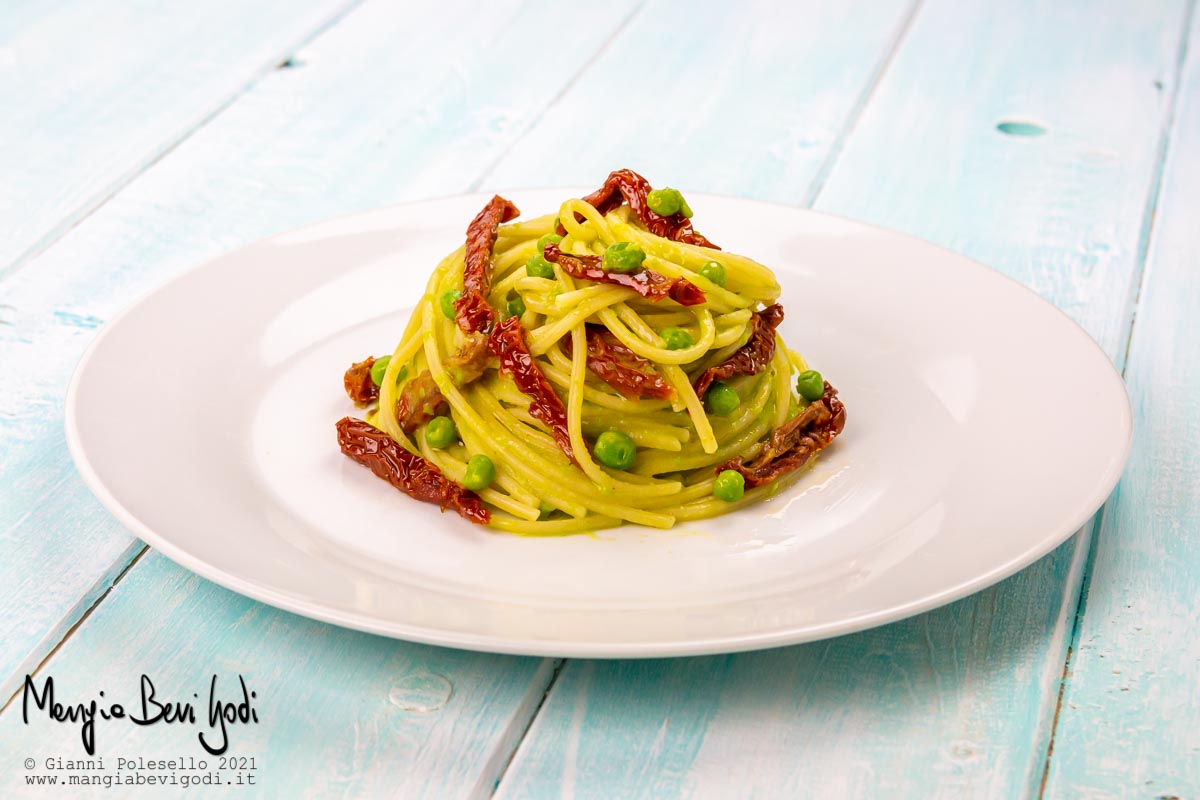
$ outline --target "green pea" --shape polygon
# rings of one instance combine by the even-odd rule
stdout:
[[[663,216],[671,216],[680,212],[683,201],[681,193],[673,188],[666,187],[650,191],[646,197],[646,203],[649,208],[656,213]]]
[[[821,374],[814,370],[809,369],[799,374],[797,378],[797,391],[804,399],[811,402],[820,399],[824,394],[824,382]]]
[[[633,466],[636,458],[636,447],[632,439],[625,433],[618,431],[604,431],[596,440],[594,447],[594,455],[601,464],[610,468],[620,470],[626,470]]]
[[[533,277],[554,279],[554,271],[552,265],[540,253],[531,257],[526,264],[526,271],[528,276]]]
[[[452,418],[445,416],[436,416],[427,423],[425,430],[425,438],[430,447],[437,449],[443,449],[457,441],[458,435],[456,426]]]
[[[609,246],[605,251],[603,257],[603,264],[606,271],[621,273],[631,273],[640,269],[645,257],[644,251],[633,242],[618,242]]]
[[[686,218],[690,218],[693,216],[693,212],[686,200],[680,194],[680,208],[679,213]]]
[[[469,459],[464,477],[463,484],[469,490],[478,492],[487,489],[493,481],[495,476],[495,469],[492,461],[488,456],[481,454],[476,454]]]
[[[722,287],[726,287],[726,271],[724,266],[716,261],[709,261],[700,268],[699,274],[718,286]]]
[[[386,355],[374,361],[370,370],[370,376],[373,383],[377,386],[381,386],[385,372],[391,359],[391,355]]]
[[[717,499],[727,502],[733,502],[742,498],[745,490],[745,478],[741,473],[735,470],[723,470],[717,477],[713,486],[713,494]]]
[[[455,303],[463,296],[462,290],[452,289],[444,292],[440,298],[440,308],[445,317],[450,319],[454,319],[456,314]]]
[[[726,416],[733,412],[740,404],[740,396],[733,388],[721,382],[715,382],[709,389],[705,399],[709,413],[719,416]]]
[[[551,243],[556,244],[560,243],[564,238],[556,233],[549,233],[540,237],[537,242],[537,249],[539,254],[543,253],[546,246]]]
[[[668,350],[680,350],[688,348],[694,344],[694,340],[691,334],[687,331],[681,328],[672,326],[663,329],[659,334],[663,339]]]
[[[507,300],[506,305],[506,317],[519,316],[523,315],[527,309],[521,295],[516,294]]]

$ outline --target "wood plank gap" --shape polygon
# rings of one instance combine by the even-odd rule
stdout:
[[[1157,209],[1172,133],[1176,124],[1182,81],[1189,54],[1189,41],[1197,0],[1190,0],[1185,9],[1179,46],[1177,50],[1170,96],[1158,147],[1151,184],[1147,197],[1142,226],[1139,237],[1134,279],[1127,307],[1128,329],[1123,351],[1118,362],[1123,378],[1127,369],[1138,309],[1147,279],[1147,264],[1150,242],[1153,234]]]
[[[523,131],[512,140],[484,169],[479,176],[468,186],[467,193],[476,192],[490,176],[496,168],[550,110],[554,108],[560,101],[610,48],[615,41],[625,32],[633,21],[647,7],[644,0],[629,12],[607,39],[538,113],[530,121]]]
[[[131,570],[149,550],[149,546],[136,539],[134,545],[140,548],[132,558],[123,566],[115,577],[108,584],[102,593],[91,602],[86,609],[31,671],[26,671],[28,662],[13,675],[37,675],[49,662],[75,632],[91,615],[108,596],[116,586]],[[11,688],[11,693],[0,710],[0,714],[7,710],[21,690],[23,683],[23,676],[17,686]],[[70,615],[63,619],[69,619]]]
[[[843,150],[844,145],[849,139],[906,38],[921,7],[923,0],[914,0],[908,11],[899,24],[894,35],[851,109],[828,154],[808,187],[801,205],[807,208],[814,206]]]
[[[1062,676],[1059,684],[1053,719],[1053,729],[1056,729],[1061,710],[1067,676],[1073,651],[1072,647],[1068,645]],[[1053,754],[1054,744],[1053,731],[1047,748],[1037,796],[1041,800],[1044,796],[1049,773],[1050,760]]]
[[[123,174],[116,177],[92,196],[82,201],[78,207],[64,215],[62,219],[8,265],[0,265],[0,282],[16,273],[102,207],[140,175],[163,159],[230,107],[265,77],[291,59],[292,55],[338,23],[366,0],[348,0],[332,14],[295,41],[265,59],[260,67],[236,90],[223,100],[201,114],[175,137],[167,137],[157,150],[148,151],[147,157]]]
[[[556,683],[568,659],[555,659],[549,679],[545,684],[538,700],[532,711],[526,718],[510,747],[504,748],[503,762],[495,772],[495,776],[486,794],[479,796],[493,797],[498,790],[517,752],[522,745]],[[495,758],[500,755],[500,747],[492,757]],[[485,775],[493,771],[485,769]]]
[[[1032,770],[1030,785],[1027,796],[1043,798],[1047,782],[1061,708],[1083,612],[1083,599],[1086,593],[1085,587],[1088,583],[1094,558],[1094,542],[1108,508],[1107,502],[1093,518],[1091,528],[1086,534],[1078,537],[1064,591],[1065,596],[1076,598],[1074,603],[1064,601],[1063,606],[1063,625],[1067,616],[1067,609],[1074,608],[1070,618],[1070,631],[1065,637],[1067,644],[1055,694],[1056,701],[1047,721],[1043,711],[1043,723],[1039,726],[1039,730],[1049,727],[1045,738],[1046,744],[1040,770]],[[1036,779],[1036,795],[1033,784]]]

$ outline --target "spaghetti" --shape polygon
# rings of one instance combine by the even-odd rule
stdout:
[[[593,196],[565,201],[556,213],[520,222],[515,205],[497,195],[471,222],[464,245],[441,260],[392,355],[353,364],[343,382],[355,403],[370,406],[365,422],[347,417],[337,424],[342,452],[414,498],[451,508],[471,521],[519,534],[559,535],[630,523],[662,528],[728,512],[775,494],[842,431],[846,414],[834,388],[783,343],[776,330],[783,318],[778,285],[771,270],[748,258],[720,250],[692,227],[690,207],[675,189],[653,190],[644,177],[618,169]]]

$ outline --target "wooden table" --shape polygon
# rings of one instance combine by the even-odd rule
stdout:
[[[1200,19],[1194,1],[854,0],[765,3],[605,2],[396,3],[386,0],[8,1],[0,9],[0,679],[8,705],[0,715],[0,796],[115,796],[109,789],[27,787],[48,756],[83,757],[77,725],[21,720],[24,675],[53,675],[63,700],[90,701],[99,689],[134,698],[143,672],[166,694],[205,692],[211,674],[244,675],[259,691],[260,724],[231,730],[231,754],[257,758],[257,787],[189,789],[188,796],[611,797],[1200,797],[1200,322]],[[664,183],[821,209],[911,233],[978,259],[1032,287],[1083,325],[1125,373],[1136,413],[1135,448],[1120,487],[1096,519],[1054,553],[1004,583],[941,610],[854,636],[768,652],[658,661],[561,661],[465,653],[357,634],[274,610],[207,583],[143,546],[105,512],[77,477],[63,442],[63,398],[71,370],[99,326],[150,287],[238,244],[331,215],[471,189],[594,183],[615,166],[631,166]],[[194,727],[96,724],[98,751],[108,758],[201,756]],[[1038,452],[1037,386],[1013,386],[1013,445]]]

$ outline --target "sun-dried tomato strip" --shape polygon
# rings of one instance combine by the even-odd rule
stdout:
[[[516,217],[520,213],[516,206],[506,199],[496,195],[479,213],[468,226],[466,235],[463,294],[455,303],[457,325],[465,332],[470,333],[488,330],[495,320],[496,312],[486,303],[492,281],[492,252],[497,236],[498,226]]]
[[[786,473],[801,468],[820,450],[828,446],[845,427],[845,408],[837,396],[837,390],[825,381],[823,397],[813,402],[797,415],[773,432],[770,439],[759,454],[746,464],[740,456],[717,467],[717,473],[731,468],[743,475],[747,487],[755,487],[769,482]]]
[[[600,189],[583,199],[598,210],[602,214],[606,214],[621,204],[623,200],[629,204],[632,211],[651,233],[675,241],[692,244],[719,250],[717,246],[693,229],[691,220],[680,213],[668,216],[659,215],[648,207],[646,197],[652,188],[648,180],[632,170],[621,169],[612,171]],[[560,225],[557,233],[565,235],[565,229]],[[577,219],[582,220],[577,214]]]
[[[608,331],[588,328],[586,332],[587,344],[587,367],[598,377],[629,398],[643,398],[668,399],[674,395],[674,389],[654,370],[652,362],[635,354]],[[571,353],[571,338],[562,340],[567,353]]]
[[[783,319],[784,313],[781,304],[774,304],[752,315],[750,320],[751,332],[747,343],[720,365],[707,369],[693,385],[698,396],[702,398],[714,381],[727,379],[731,377],[758,374],[774,357],[776,343],[775,330]]]
[[[601,256],[591,255],[570,255],[561,251],[556,244],[547,244],[544,251],[545,260],[559,264],[566,273],[576,278],[623,286],[632,289],[643,297],[657,303],[667,296],[684,306],[698,305],[705,302],[705,294],[701,289],[683,278],[669,278],[659,273],[643,268],[631,273],[622,273],[605,270]]]
[[[373,356],[368,358],[363,361],[355,363],[344,373],[344,387],[351,400],[359,407],[365,407],[378,398],[379,390],[371,378],[370,371],[376,360]]]
[[[513,378],[520,391],[530,397],[530,414],[548,426],[559,448],[574,462],[574,457],[569,435],[566,408],[548,380],[536,364],[525,342],[519,317],[513,316],[493,326],[489,341],[490,350],[500,360],[500,372]]]
[[[478,496],[446,477],[436,466],[401,446],[384,432],[359,419],[345,417],[337,423],[338,439],[342,452],[401,491],[418,500],[438,504],[444,512],[449,507],[469,521],[485,525],[490,522],[490,513]]]

